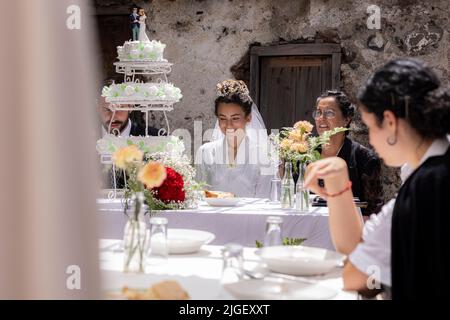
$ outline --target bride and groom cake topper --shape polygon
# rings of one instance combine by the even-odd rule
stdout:
[[[147,18],[145,12],[146,11],[142,8],[133,7],[132,12],[129,17],[130,19],[130,23],[132,35],[132,40],[135,41],[149,41],[145,31],[146,31],[146,22],[145,22]]]

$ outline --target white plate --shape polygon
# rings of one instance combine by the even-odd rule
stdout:
[[[267,265],[269,269],[275,272],[299,276],[304,276],[324,274],[332,270],[344,260],[345,256],[336,252],[330,251],[325,249],[301,246],[275,246],[261,249],[256,252]]]
[[[252,299],[287,300],[319,300],[330,299],[337,295],[337,291],[333,289],[317,284],[310,284],[297,281],[278,280],[260,280],[253,279],[249,280],[243,280],[235,283],[223,285],[226,290],[237,299]]]
[[[205,200],[210,206],[227,207],[235,206],[239,203],[240,199],[241,198],[205,198]]]
[[[168,240],[168,244],[169,254],[184,254],[193,253],[199,251],[202,245],[206,244],[214,240],[215,235],[209,232],[199,230],[185,229],[175,229],[169,228],[167,236]]]

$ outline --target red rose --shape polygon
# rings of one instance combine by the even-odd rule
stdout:
[[[153,189],[155,196],[155,198],[160,200],[165,203],[169,203],[170,201],[174,201],[181,202],[185,201],[184,183],[183,178],[180,174],[171,168],[166,167],[166,172],[167,176],[161,186]]]

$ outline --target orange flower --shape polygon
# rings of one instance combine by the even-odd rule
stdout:
[[[300,142],[304,141],[306,137],[302,132],[301,130],[293,129],[289,134],[289,139],[290,139],[296,142]]]
[[[308,150],[308,143],[304,141],[302,142],[300,142],[292,144],[291,149],[293,151],[301,153],[306,153]]]
[[[289,149],[293,143],[293,141],[289,139],[283,139],[280,144],[280,147],[285,150]]]
[[[112,159],[114,163],[118,168],[122,169],[126,169],[126,166],[131,163],[135,161],[142,161],[143,157],[143,152],[135,145],[131,145],[122,148],[114,152]]]
[[[299,129],[303,132],[307,132],[308,133],[312,132],[313,126],[310,122],[306,121],[299,121],[293,125],[295,129]]]
[[[167,176],[165,167],[161,164],[153,161],[148,163],[139,171],[138,176],[138,180],[145,184],[147,189],[150,189],[161,186]]]

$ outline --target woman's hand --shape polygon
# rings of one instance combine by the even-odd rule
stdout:
[[[363,222],[359,213],[353,201],[353,195],[349,183],[349,176],[346,162],[342,159],[337,157],[330,157],[311,163],[307,168],[305,175],[305,186],[326,200],[329,211],[329,225],[331,237],[334,245],[337,251],[346,255],[350,254],[355,248],[361,240]],[[317,179],[323,179],[326,187],[320,187]],[[326,195],[334,195],[332,197]]]
[[[309,189],[323,198],[326,199],[328,194],[336,193],[344,189],[349,179],[349,176],[346,162],[342,159],[338,157],[330,157],[312,163],[307,166],[305,177],[305,187]],[[325,183],[325,187],[321,187],[318,182],[318,179],[323,179]]]

